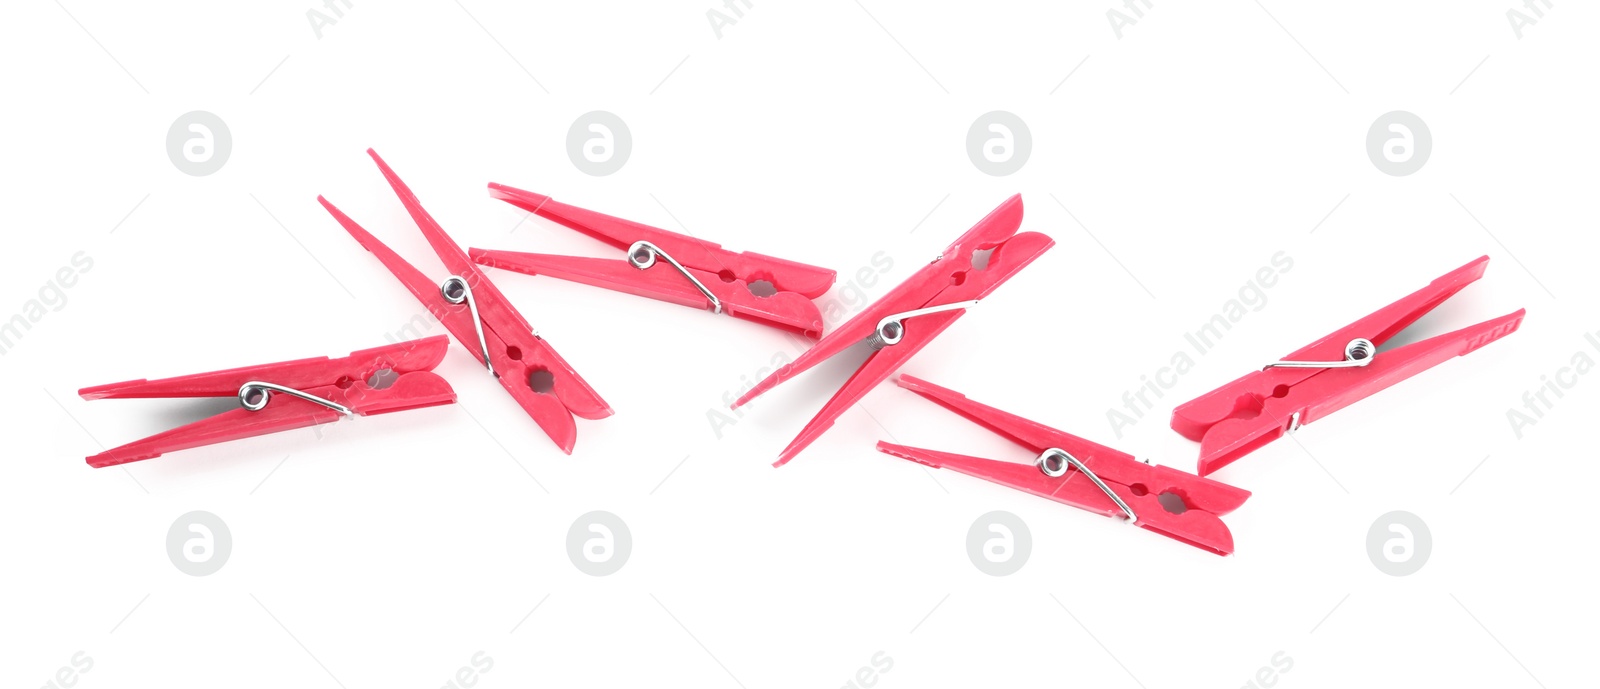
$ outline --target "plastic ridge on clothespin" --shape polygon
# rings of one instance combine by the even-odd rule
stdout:
[[[574,415],[590,420],[611,416],[611,408],[533,328],[422,206],[415,195],[372,149],[367,150],[450,274],[442,281],[428,278],[320,195],[317,199],[362,246],[374,254],[451,333],[455,339],[489,369],[502,386],[564,452],[570,455],[577,439]]]
[[[1018,232],[1024,213],[1020,194],[1009,198],[949,246],[940,256],[820,341],[816,345],[754,386],[731,405],[736,408],[770,389],[865,340],[871,340],[876,350],[781,453],[774,467],[785,464],[824,433],[836,419],[959,318],[965,312],[1055,244],[1051,238],[1038,232]]]
[[[88,465],[99,468],[154,458],[165,453],[336,421],[346,416],[366,416],[453,403],[457,397],[446,380],[431,372],[441,361],[449,344],[443,335],[358,351],[340,359],[312,358],[155,380],[138,380],[84,388],[78,394],[84,399],[239,397],[241,407],[88,457]]]
[[[1205,476],[1292,431],[1455,357],[1466,355],[1519,329],[1526,309],[1381,353],[1377,348],[1483,275],[1490,257],[1483,256],[1437,279],[1425,287],[1268,365],[1173,409],[1171,427],[1185,437],[1202,443],[1197,472]]]
[[[543,195],[493,183],[489,184],[490,195],[628,252],[623,259],[582,257],[476,249],[468,250],[473,260],[482,265],[534,275],[545,275],[690,307],[699,308],[818,337],[823,329],[821,313],[812,300],[822,296],[835,281],[835,271],[751,252],[734,252],[696,238],[557,202]],[[761,282],[769,284],[775,291],[756,293]]]
[[[876,447],[882,452],[936,468],[944,468],[1118,519],[1222,556],[1233,552],[1232,534],[1219,517],[1239,508],[1251,492],[1168,467],[1152,465],[1121,452],[974,401],[957,392],[907,375],[900,375],[898,384],[1037,454],[1031,465],[922,449],[880,441]]]

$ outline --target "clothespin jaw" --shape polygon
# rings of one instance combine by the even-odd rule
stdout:
[[[1455,357],[1464,356],[1517,330],[1524,318],[1523,310],[1380,353],[1377,348],[1483,275],[1489,259],[1485,255],[1437,279],[1425,287],[1273,363],[1175,408],[1170,426],[1185,437],[1202,442],[1197,472],[1205,476],[1292,431]]]
[[[696,308],[705,309],[818,337],[823,325],[819,309],[811,300],[822,296],[836,280],[832,270],[751,252],[734,252],[722,249],[718,244],[554,201],[546,196],[491,182],[490,195],[628,252],[624,260],[474,249],[469,254],[478,264],[535,275],[544,275]],[[773,292],[755,291],[761,282],[770,283]]]
[[[957,392],[907,375],[900,375],[898,384],[1040,455],[1035,464],[1022,464],[924,449],[880,441],[876,447],[882,452],[936,468],[945,468],[1124,521],[1222,556],[1234,551],[1231,533],[1220,517],[1240,507],[1250,495],[1248,491],[1180,471],[1139,461],[1130,455],[977,402]]]
[[[785,381],[867,339],[877,348],[781,454],[774,466],[783,466],[830,427],[835,420],[965,313],[965,309],[977,303],[1032,262],[1055,243],[1048,236],[1035,232],[1018,232],[1024,214],[1020,195],[1012,196],[949,246],[941,255],[788,364],[755,385],[732,405],[735,409]]]
[[[430,279],[320,195],[317,200],[363,247],[374,254],[451,333],[457,341],[490,369],[502,386],[564,452],[570,455],[577,439],[573,415],[587,419],[602,419],[613,413],[609,406],[545,340],[534,332],[525,319],[421,205],[416,196],[374,151],[367,150],[451,275],[442,281]]]
[[[449,344],[446,336],[433,337],[358,351],[340,359],[312,358],[155,380],[138,380],[83,388],[78,393],[84,400],[150,398],[240,397],[242,407],[88,457],[88,465],[98,468],[154,458],[170,452],[330,422],[352,415],[374,415],[453,403],[456,395],[446,380],[431,372],[442,359]]]

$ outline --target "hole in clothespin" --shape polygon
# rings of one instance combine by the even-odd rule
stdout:
[[[718,277],[724,282],[732,282],[737,279],[737,275],[730,269],[725,268],[718,272]]]
[[[991,255],[994,251],[994,247],[989,249],[978,249],[973,251],[970,258],[971,265],[974,270],[983,271],[987,269]]]
[[[1143,496],[1149,493],[1148,487],[1141,483],[1134,483],[1129,486],[1131,492],[1136,496]]]
[[[1275,398],[1283,398],[1287,396],[1290,390],[1290,386],[1281,384],[1274,387],[1272,395]]]
[[[542,368],[533,371],[529,376],[529,385],[534,392],[542,394],[549,394],[554,388],[555,377],[553,373],[548,370]]]
[[[1263,409],[1263,399],[1254,394],[1245,394],[1236,399],[1231,418],[1244,419],[1254,418],[1260,415]]]
[[[335,381],[335,386],[342,390],[346,390],[350,388],[354,385],[354,380],[349,376],[342,376]]]
[[[393,385],[399,379],[399,374],[388,368],[377,370],[367,381],[368,387],[374,390],[380,390],[385,389]]]
[[[519,347],[515,346],[507,346],[506,353],[507,357],[513,360],[522,360],[522,353]]]
[[[757,280],[749,283],[747,287],[752,294],[759,298],[765,298],[773,296],[778,291],[773,282],[766,280]]]
[[[1181,514],[1188,511],[1189,507],[1182,496],[1174,492],[1169,491],[1161,493],[1158,497],[1158,501],[1164,509],[1170,513],[1177,514]]]

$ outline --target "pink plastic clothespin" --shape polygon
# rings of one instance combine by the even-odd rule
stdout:
[[[1250,495],[1248,491],[1173,469],[1142,462],[1127,454],[971,400],[962,394],[907,375],[900,375],[898,384],[1038,454],[1034,464],[1022,464],[917,448],[879,441],[879,451],[936,468],[946,468],[1110,517],[1120,517],[1137,526],[1220,555],[1234,551],[1231,533],[1220,517],[1240,507]]]
[[[469,253],[478,264],[535,275],[544,275],[719,313],[804,333],[812,338],[820,335],[823,325],[818,307],[811,301],[825,294],[836,278],[833,270],[750,252],[740,253],[688,236],[557,202],[543,195],[493,183],[489,184],[490,195],[628,252],[624,260],[475,249]],[[661,257],[670,267],[657,263]],[[767,284],[776,291],[766,293]]]
[[[1273,363],[1175,408],[1170,426],[1185,437],[1202,442],[1197,472],[1207,475],[1279,437],[1452,358],[1472,352],[1519,329],[1525,309],[1442,335],[1379,353],[1378,347],[1483,275],[1490,257],[1483,256],[1437,279],[1425,287]]]
[[[366,416],[453,403],[457,397],[446,380],[431,372],[443,358],[449,343],[443,335],[355,352],[341,359],[313,358],[155,380],[138,380],[84,388],[78,394],[84,399],[239,397],[241,407],[88,457],[88,465],[99,468],[154,458],[170,452],[336,421],[346,416]]]
[[[942,254],[875,303],[826,336],[791,363],[781,367],[734,402],[735,409],[773,387],[869,338],[876,350],[783,451],[774,466],[782,466],[819,437],[847,410],[978,302],[1050,248],[1054,242],[1048,236],[1035,232],[1019,232],[1024,208],[1019,194],[1008,199],[948,247]],[[979,252],[992,251],[984,264]]]
[[[441,282],[428,278],[321,196],[318,200],[361,245],[374,254],[452,334],[459,343],[477,356],[508,392],[563,451],[571,454],[576,438],[574,415],[587,419],[602,419],[613,413],[609,406],[538,333],[423,208],[414,194],[373,150],[367,150],[451,275]]]

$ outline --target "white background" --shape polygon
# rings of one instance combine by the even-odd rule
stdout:
[[[0,193],[10,237],[0,255],[0,318],[10,319],[79,251],[94,264],[0,361],[6,452],[0,466],[0,676],[8,686],[46,687],[80,650],[93,664],[74,686],[446,687],[479,650],[494,661],[475,686],[848,686],[880,651],[893,667],[870,678],[879,687],[1072,684],[1099,687],[1247,687],[1280,651],[1293,667],[1268,678],[1279,687],[1447,685],[1564,687],[1592,681],[1594,438],[1600,379],[1579,381],[1518,439],[1506,414],[1581,351],[1596,361],[1596,189],[1595,7],[1559,1],[1517,37],[1502,2],[1356,3],[1312,9],[1279,0],[1156,4],[1118,37],[1105,14],[1122,4],[997,2],[957,10],[895,0],[755,4],[717,38],[702,3],[357,2],[317,37],[301,3],[23,1],[0,24],[6,128]],[[1228,518],[1238,553],[1225,559],[1049,501],[874,452],[876,439],[1022,461],[1027,453],[890,384],[879,387],[787,468],[768,464],[848,374],[852,362],[830,364],[761,398],[719,440],[706,420],[792,341],[762,326],[546,278],[492,271],[491,277],[617,412],[580,426],[576,453],[565,457],[457,344],[441,367],[461,403],[177,453],[122,469],[87,469],[82,457],[223,408],[199,402],[80,401],[83,386],[348,352],[385,343],[420,306],[313,201],[321,192],[432,276],[441,268],[363,150],[380,151],[462,246],[614,256],[596,242],[486,197],[489,180],[529,189],[584,207],[853,275],[882,250],[895,265],[868,293],[877,298],[1013,192],[1024,194],[1027,228],[1058,243],[904,368],[985,402],[1186,471],[1198,450],[1164,425],[1171,408],[1384,305],[1482,253],[1493,257],[1486,277],[1417,325],[1425,337],[1527,307],[1522,331],[1309,426],[1215,475],[1255,495]],[[1281,250],[1294,267],[1144,418],[1117,437],[1106,417]],[[216,175],[188,177],[167,160],[164,137],[176,117],[196,109],[218,114],[231,130],[233,154]],[[565,154],[567,127],[592,109],[617,113],[633,132],[632,158],[611,177],[583,175]],[[1015,112],[1032,130],[1032,158],[1010,177],[985,176],[966,157],[967,127],[991,110]],[[167,528],[192,509],[215,512],[232,530],[232,557],[216,575],[189,577],[167,560]],[[583,575],[566,556],[567,529],[590,510],[613,511],[632,528],[632,557],[611,577]],[[1033,555],[1016,575],[991,578],[967,560],[967,529],[990,510],[1012,511],[1029,525]],[[1367,159],[1365,133],[1379,114],[1415,112],[1433,133],[1432,156],[1417,174],[1392,178]],[[1432,557],[1416,575],[1391,578],[1368,560],[1366,531],[1391,509],[1416,513],[1432,531]]]

